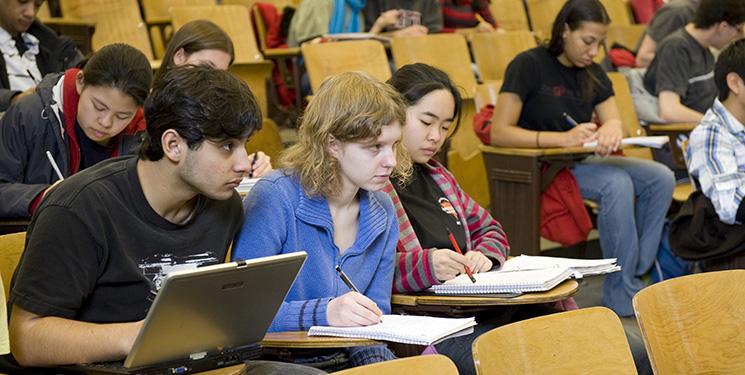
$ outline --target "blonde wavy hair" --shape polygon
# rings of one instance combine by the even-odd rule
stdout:
[[[396,122],[402,126],[406,123],[406,103],[398,92],[386,83],[381,82],[362,72],[347,72],[330,77],[323,82],[306,109],[300,123],[298,134],[298,142],[280,155],[278,166],[291,170],[298,175],[302,186],[309,195],[337,196],[341,189],[340,167],[337,159],[329,153],[329,142],[332,137],[341,142],[363,142],[375,139],[380,136],[384,127]],[[412,162],[404,147],[397,144],[396,151],[397,163],[391,174],[401,181],[407,181],[411,175]]]

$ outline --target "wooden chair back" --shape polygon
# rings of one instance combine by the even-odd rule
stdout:
[[[348,369],[334,373],[340,375],[399,375],[403,374],[412,375],[457,375],[458,373],[456,366],[449,358],[442,355],[439,354],[435,355],[422,355],[397,359]]]
[[[506,30],[530,30],[528,19],[522,0],[491,0],[489,7],[493,16],[497,22],[499,27]]]
[[[282,140],[280,135],[279,128],[275,122],[269,118],[264,118],[263,120],[262,129],[251,136],[245,145],[246,150],[248,154],[261,151],[268,155],[275,163],[280,153],[284,148]]]
[[[611,24],[616,25],[630,25],[634,23],[634,19],[631,10],[631,8],[628,1],[622,0],[600,0],[609,16],[611,20]]]
[[[173,35],[174,31],[173,27],[168,23],[170,19],[170,8],[174,6],[209,5],[215,5],[215,0],[140,0],[145,21],[149,28],[149,32],[153,49],[157,58],[162,58],[168,43]]]
[[[608,75],[611,81],[615,95],[615,100],[619,110],[621,119],[626,130],[631,137],[646,135],[645,131],[641,125],[638,118],[633,102],[628,82],[623,74],[616,72],[609,72]],[[645,159],[652,160],[653,158],[650,148],[639,148],[637,149],[624,150],[624,154]]]
[[[208,6],[216,4],[215,0],[140,0],[144,16],[146,20],[163,17],[171,17],[170,8],[177,6]]]
[[[388,80],[391,76],[391,71],[383,44],[374,40],[361,40],[359,41],[347,41],[324,43],[304,43],[301,48],[313,92],[317,90],[327,77],[347,71],[363,71],[382,81]]]
[[[472,35],[471,40],[471,48],[474,59],[479,69],[482,80],[503,80],[506,67],[516,55],[537,45],[535,38],[529,30],[517,30],[515,31],[484,33],[477,33]]]
[[[202,19],[206,19],[212,21],[224,30],[231,37],[235,50],[235,63],[261,62],[265,60],[258,47],[251,26],[251,22],[249,12],[244,6],[236,5],[213,5],[209,6],[203,5],[201,6],[177,6],[171,7],[172,25],[177,30],[184,24],[193,20]]]
[[[20,232],[18,233],[8,234],[0,236],[0,275],[2,279],[6,300],[10,289],[10,285],[13,274],[23,252],[25,246],[26,232]]]
[[[580,373],[617,374],[637,374],[631,353],[621,322],[614,312],[604,307],[593,307],[543,316],[506,325],[492,330],[478,337],[473,344],[473,354],[477,375],[505,374],[576,374]]]
[[[397,68],[411,63],[425,63],[443,70],[457,86],[461,88],[464,98],[472,98],[477,83],[471,67],[470,53],[464,35],[455,33],[447,34],[434,34],[412,37],[399,37],[391,39],[391,50],[395,64]]]
[[[620,25],[613,23],[608,27],[605,45],[610,49],[614,43],[618,43],[632,50],[635,50],[639,44],[646,31],[646,25],[638,24]]]
[[[667,280],[650,286],[637,293],[633,300],[634,310],[640,326],[644,341],[654,373],[659,375],[674,374],[745,374],[745,301],[745,270],[731,270],[696,274]]]
[[[142,51],[149,60],[154,60],[153,52],[147,28],[141,17],[138,3],[130,0],[60,0],[62,15],[66,18],[70,18],[94,21],[96,25],[92,40],[92,46],[94,51],[106,45],[119,42],[128,44]]]
[[[538,39],[539,43],[550,38],[552,25],[561,8],[567,0],[526,0],[528,15],[531,23],[532,29]]]
[[[39,8],[39,10],[36,16],[37,18],[44,19],[50,18],[52,17],[48,2],[44,2]]]

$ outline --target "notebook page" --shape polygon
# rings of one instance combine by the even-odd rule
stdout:
[[[309,336],[333,336],[370,339],[420,345],[430,345],[440,339],[476,325],[474,318],[444,318],[424,316],[402,315],[382,315],[381,323],[364,327],[346,327],[312,326],[308,333]]]
[[[497,271],[500,272],[511,272],[519,270],[530,270],[560,267],[566,267],[579,272],[585,276],[614,272],[621,269],[616,264],[617,258],[595,259],[579,259],[556,257],[521,255],[510,259]]]
[[[644,147],[660,148],[666,144],[669,140],[668,136],[642,136],[638,137],[630,137],[622,139],[622,145],[634,145]],[[587,142],[583,144],[583,147],[591,148],[597,146],[597,141],[593,141],[591,142]]]
[[[513,293],[532,292],[550,290],[564,280],[568,278],[572,275],[572,271],[565,267],[552,267],[554,268],[509,272],[498,272],[494,271],[483,273],[474,274],[477,283],[472,282],[467,275],[462,274],[453,279],[439,285],[435,285],[429,288],[437,294],[480,294],[503,293]]]

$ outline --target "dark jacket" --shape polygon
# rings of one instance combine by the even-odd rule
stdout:
[[[694,261],[726,258],[745,253],[745,225],[741,224],[728,225],[720,220],[712,203],[701,191],[695,191],[684,204],[676,217],[671,223],[669,234],[669,241],[671,249],[681,258]]]
[[[29,28],[27,32],[35,37],[39,40],[39,53],[36,58],[37,65],[42,76],[51,73],[58,73],[75,66],[82,60],[83,56],[71,39],[63,36],[58,36],[53,30],[43,25],[37,18]],[[6,111],[10,104],[12,97],[20,91],[9,90],[9,81],[4,58],[0,58],[0,112]]]
[[[70,144],[78,144],[70,138],[76,139],[74,124],[65,124],[65,117],[59,104],[54,99],[53,89],[64,73],[48,74],[38,86],[35,94],[25,97],[7,111],[0,121],[0,218],[9,218],[30,217],[29,204],[52,183],[59,180],[46,155],[46,151],[50,152],[58,165],[63,176],[68,177],[79,169],[77,165],[70,165],[73,155],[79,160],[79,147],[70,151]],[[114,155],[132,154],[140,142],[140,135],[128,127],[120,136]],[[136,115],[132,122],[142,121],[141,115]],[[63,103],[67,106],[77,107],[77,103]],[[76,70],[70,70],[73,76]]]

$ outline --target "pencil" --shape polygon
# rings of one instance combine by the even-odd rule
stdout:
[[[565,112],[562,115],[565,119],[572,127],[576,127],[578,125],[577,121],[573,119],[570,115]]]
[[[253,173],[256,161],[257,161],[258,153],[257,151],[256,154],[255,152],[250,167],[249,176],[247,177],[252,178],[253,178]]]
[[[460,254],[463,255],[462,251],[458,245],[456,240],[449,228],[447,228],[448,234],[448,236],[453,246],[455,251]],[[476,279],[475,279],[469,266],[466,265],[465,268],[466,273],[472,282],[472,283],[476,283]]]
[[[46,150],[46,155],[52,167],[60,180],[64,180],[64,178],[61,172],[50,151]]]

